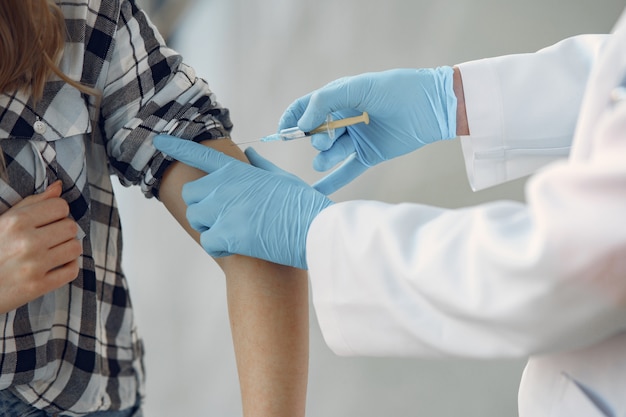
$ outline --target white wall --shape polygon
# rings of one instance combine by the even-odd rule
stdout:
[[[574,34],[609,31],[624,6],[621,1],[569,0],[381,0],[199,0],[185,19],[173,44],[211,85],[221,103],[232,110],[234,140],[243,141],[274,132],[283,109],[298,96],[341,76],[396,67],[429,67],[508,53],[530,52]],[[125,234],[125,267],[132,288],[139,324],[147,345],[148,391],[145,417],[210,416],[240,416],[239,393],[226,310],[224,279],[218,267],[181,230],[158,204],[144,199],[137,190],[118,190]],[[516,392],[523,361],[493,361],[338,358],[324,345],[312,311],[311,361],[308,416],[435,416],[496,417],[516,415]],[[522,199],[523,180],[474,194],[467,185],[458,140],[436,144],[371,170],[332,197],[337,200],[360,198],[380,199],[391,202],[410,201],[454,207],[474,204],[494,198]],[[264,143],[254,147],[276,163],[310,181],[321,176],[310,168],[314,153],[304,141],[293,143]]]

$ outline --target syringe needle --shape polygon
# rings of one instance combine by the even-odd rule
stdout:
[[[261,139],[255,139],[257,140],[253,140],[241,142],[232,143],[231,146],[241,145],[246,144],[258,142],[261,142]]]

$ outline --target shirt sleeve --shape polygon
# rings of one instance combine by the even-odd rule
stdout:
[[[197,76],[194,70],[183,62],[181,56],[167,47],[161,36],[145,14],[133,1],[122,1],[121,8],[109,63],[106,69],[101,108],[102,122],[107,142],[107,151],[112,169],[123,185],[139,185],[147,197],[157,195],[160,178],[170,162],[152,146],[152,138],[157,134],[164,133],[191,140],[198,141],[229,136],[232,126],[228,110],[220,106],[206,82]]]
[[[478,190],[528,175],[554,160],[568,156],[588,76],[602,46],[610,35],[581,35],[567,39],[535,53],[509,55],[468,62],[458,65],[462,75],[470,135],[461,137],[461,141],[468,178],[472,189]]]

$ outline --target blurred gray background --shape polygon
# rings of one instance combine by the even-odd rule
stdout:
[[[532,52],[573,34],[610,32],[625,3],[615,0],[387,0],[383,1],[363,0],[140,0],[169,41],[211,86],[221,104],[232,110],[234,141],[250,140],[274,132],[283,110],[292,100],[341,76],[400,67],[432,67],[510,53]],[[225,286],[221,270],[182,230],[156,201],[146,200],[138,190],[117,187],[126,242],[124,261],[142,335],[146,341],[147,388],[146,417],[241,416],[240,397],[225,300]],[[504,417],[517,415],[516,394],[524,359],[497,361],[357,358],[336,357],[325,345],[311,309],[311,353],[307,415],[311,417],[360,416]],[[409,201],[453,207],[476,204],[496,198],[523,199],[524,179],[474,194],[468,187],[458,139],[432,145],[415,153],[374,168],[331,197],[337,201],[349,199],[376,199],[391,202]],[[287,143],[263,143],[254,146],[263,155],[310,182],[322,176],[311,168],[313,153],[306,141]]]

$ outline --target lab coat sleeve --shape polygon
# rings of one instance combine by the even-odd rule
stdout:
[[[336,354],[364,356],[453,356],[482,358],[519,357],[589,345],[626,328],[626,230],[623,226],[626,209],[626,165],[608,151],[594,163],[577,165],[557,162],[530,180],[527,195],[529,204],[502,201],[465,209],[451,210],[415,204],[391,205],[379,202],[357,201],[338,203],[322,211],[312,224],[307,237],[307,256],[315,311],[326,342]],[[621,142],[615,151],[626,156],[626,141]],[[626,122],[619,127],[626,132]]]
[[[472,189],[478,190],[531,174],[539,168],[556,159],[568,157],[580,105],[588,76],[602,46],[610,35],[580,35],[565,40],[535,53],[509,55],[467,62],[459,65],[463,81],[470,135],[461,137],[461,141],[468,178]]]
[[[624,221],[626,210],[626,139],[626,100],[610,103],[608,90],[623,81],[623,73],[613,69],[613,79],[602,73],[593,75],[594,86],[608,85],[596,94],[587,95],[584,114],[585,126],[578,126],[570,159],[551,162],[528,180],[525,191],[526,203],[501,201],[453,210],[417,204],[390,204],[368,201],[338,202],[322,211],[312,223],[307,236],[307,255],[314,307],[326,342],[336,354],[375,356],[456,356],[481,358],[522,357],[590,346],[626,329],[626,229]],[[613,56],[623,60],[622,43],[611,49]],[[614,57],[599,68],[615,68]]]

